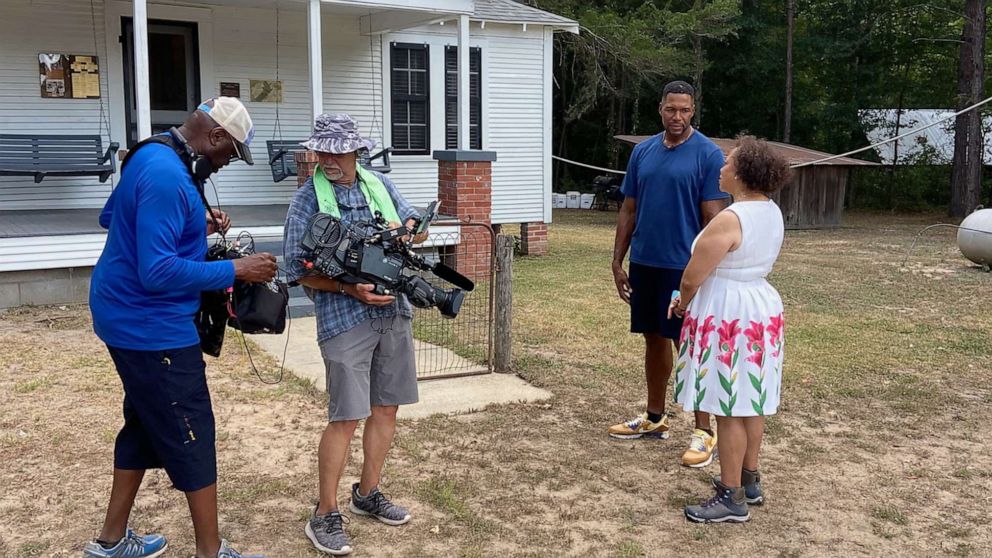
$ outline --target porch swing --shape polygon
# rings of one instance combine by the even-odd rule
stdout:
[[[274,182],[280,182],[289,177],[298,175],[298,170],[295,158],[295,153],[306,151],[301,144],[304,140],[284,140],[282,134],[279,109],[281,98],[276,103],[273,127],[273,135],[280,139],[267,140],[266,144],[269,157],[269,164]],[[385,174],[391,172],[390,157],[393,147],[387,147],[373,154],[367,149],[363,148],[358,153],[358,164],[368,169]],[[276,50],[275,54],[276,70],[276,81],[280,80],[280,12],[277,4],[276,9]],[[372,81],[373,93],[373,111],[374,109],[374,98],[375,78],[373,73]],[[370,35],[370,54],[372,50],[372,39]],[[381,164],[374,164],[377,160],[381,160]]]
[[[111,142],[105,151],[103,147],[102,134],[93,135],[59,134],[0,134],[0,176],[33,176],[35,183],[39,183],[49,176],[97,176],[100,183],[105,183],[116,171],[116,153],[119,147],[119,142]],[[100,119],[108,138],[111,134],[109,121],[102,93],[100,99]],[[91,19],[94,44],[94,55],[98,55],[95,8],[91,0]]]

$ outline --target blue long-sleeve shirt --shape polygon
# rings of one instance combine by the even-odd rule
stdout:
[[[109,346],[133,350],[160,350],[192,346],[200,343],[193,318],[199,307],[201,291],[223,289],[234,283],[234,267],[231,261],[204,262],[207,249],[205,207],[188,171],[176,153],[167,145],[151,144],[143,147],[129,160],[118,185],[109,198],[100,216],[100,225],[108,230],[107,243],[91,277],[90,304],[96,334]]]

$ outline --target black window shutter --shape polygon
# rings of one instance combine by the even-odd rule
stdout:
[[[447,46],[445,50],[445,139],[447,149],[456,149],[458,145],[457,113],[458,109],[457,90],[457,46]],[[469,140],[471,149],[482,149],[482,133],[481,110],[482,106],[481,79],[481,49],[477,47],[472,47],[469,53],[470,70],[469,83],[469,102],[470,106],[469,123]]]
[[[429,54],[428,46],[421,44],[392,43],[390,47],[391,69],[391,124],[393,153],[398,155],[429,154],[430,122],[429,107],[430,87]]]

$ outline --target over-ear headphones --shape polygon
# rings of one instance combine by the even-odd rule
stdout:
[[[191,147],[186,139],[176,127],[172,127],[170,132],[184,149],[187,156],[187,164],[190,172],[194,179],[202,182],[209,178],[214,171],[213,165],[207,157],[202,155],[198,155]]]

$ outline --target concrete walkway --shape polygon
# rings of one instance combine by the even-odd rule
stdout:
[[[514,374],[485,374],[473,376],[419,381],[420,403],[401,407],[399,413],[400,418],[423,418],[437,413],[454,414],[478,411],[491,404],[541,401],[553,397],[549,391],[532,386]],[[286,332],[281,335],[250,335],[249,338],[281,363],[285,353],[285,367],[297,376],[311,381],[321,390],[326,390],[324,365],[316,340],[316,319],[312,317],[291,319]],[[469,361],[446,349],[416,340],[416,350],[419,370],[433,363],[445,362],[444,374],[480,371],[486,368]],[[290,342],[287,347],[287,334]]]

